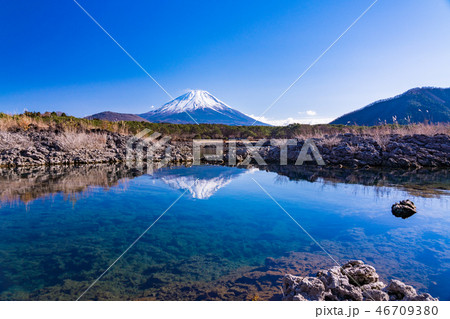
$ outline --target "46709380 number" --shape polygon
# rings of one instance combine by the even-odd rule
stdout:
[[[380,306],[374,311],[380,315],[390,316],[388,315],[406,315],[410,316],[415,315],[425,315],[436,316],[438,313],[438,306],[383,306],[385,307]]]

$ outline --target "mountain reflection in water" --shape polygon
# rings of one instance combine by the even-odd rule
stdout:
[[[447,171],[422,170],[410,171],[330,169],[326,168],[289,166],[240,167],[212,166],[173,166],[154,171],[151,175],[123,165],[89,165],[10,169],[0,169],[0,300],[74,300],[150,225],[185,191],[184,195],[158,223],[84,296],[85,300],[125,300],[146,299],[169,300],[247,300],[257,294],[264,299],[277,299],[283,273],[309,275],[324,267],[334,266],[331,261],[254,182],[253,177],[338,260],[361,259],[375,267],[384,280],[396,278],[444,300],[450,300],[450,289],[446,284],[450,268],[450,251],[449,180]],[[409,197],[416,203],[418,213],[407,219],[395,218],[391,212],[391,204]]]
[[[193,166],[188,168],[184,167],[173,167],[157,171],[151,176],[156,179],[159,179],[174,189],[180,189],[187,190],[193,198],[202,199],[206,199],[210,197],[220,189],[230,183],[234,179],[241,175],[251,171],[253,169],[245,170],[237,170],[236,168],[223,166]]]
[[[241,167],[213,166],[171,166],[154,171],[150,176],[154,179],[160,180],[174,189],[187,190],[193,198],[202,199],[210,198],[217,191],[230,183],[240,175],[253,172],[258,169],[277,173],[280,177],[284,176],[293,181],[301,181],[320,182],[328,184],[335,184],[339,183],[381,187],[395,187],[406,191],[412,195],[423,197],[430,197],[448,194],[450,190],[450,178],[448,170],[433,170],[425,169],[412,171],[404,170],[375,170],[333,169],[288,165],[284,166],[272,165],[259,167],[255,166]],[[26,203],[39,198],[43,198],[60,193],[65,195],[67,199],[76,200],[77,196],[87,195],[90,187],[99,187],[108,188],[126,184],[127,181],[145,174],[146,170],[139,170],[122,165],[101,165],[59,166],[8,169],[0,167],[0,204],[10,203],[20,201]],[[283,182],[281,177],[278,182]]]

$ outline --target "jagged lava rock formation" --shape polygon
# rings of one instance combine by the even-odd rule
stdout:
[[[304,301],[309,300],[314,301],[362,301],[366,300],[373,301],[434,301],[438,300],[427,293],[418,294],[414,288],[398,280],[391,280],[388,285],[379,280],[379,276],[374,267],[367,265],[362,261],[358,260],[354,261],[350,261],[341,267],[337,266],[331,268],[317,273],[317,277],[306,277],[294,276],[290,274],[285,275],[282,286],[283,294],[283,300],[294,301]]]

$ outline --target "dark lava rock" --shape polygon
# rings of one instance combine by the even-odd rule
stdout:
[[[413,202],[408,199],[407,200],[403,200],[398,203],[393,204],[391,209],[394,216],[404,219],[408,218],[417,213],[416,208]]]

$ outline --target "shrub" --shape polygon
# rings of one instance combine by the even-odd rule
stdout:
[[[92,133],[76,133],[66,132],[62,134],[55,137],[63,149],[70,151],[71,150],[77,150],[84,149],[91,150],[100,149],[104,149],[106,145],[107,138],[106,134]]]

